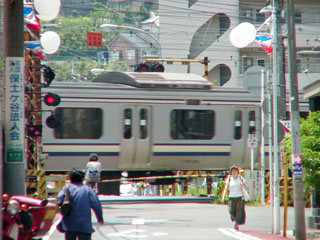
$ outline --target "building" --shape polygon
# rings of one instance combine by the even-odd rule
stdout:
[[[123,60],[129,66],[134,70],[134,66],[144,61],[149,58],[159,58],[160,49],[157,40],[148,33],[142,32],[132,31],[128,33],[121,33],[108,43],[109,55],[109,64],[115,61],[119,61]]]
[[[250,22],[258,29],[270,15],[270,13],[260,13],[260,10],[266,6],[266,0],[226,0],[222,3],[218,1],[191,0],[183,1],[159,0],[160,32],[160,41],[162,48],[162,54],[164,58],[202,59],[207,56],[210,60],[209,67],[209,77],[210,81],[217,81],[217,85],[224,86],[243,86],[243,81],[245,72],[249,67],[258,65],[268,68],[272,68],[272,57],[258,43],[254,42],[246,47],[240,49],[235,47],[230,43],[229,36],[232,29],[242,22]],[[297,52],[304,50],[316,50],[320,44],[319,40],[320,34],[320,2],[316,0],[297,0],[295,3],[295,14],[296,32]],[[320,78],[320,58],[310,56],[308,57],[297,57],[298,69],[299,88],[301,89],[315,80]],[[188,66],[175,63],[172,65],[165,65],[166,71],[185,72],[189,71]],[[201,64],[193,63],[190,67],[190,71],[204,76],[204,69]],[[282,32],[284,37],[286,33],[285,19],[283,19]],[[269,32],[267,24],[262,30]],[[283,6],[284,11],[287,6]],[[286,45],[285,38],[283,43]],[[288,72],[285,77],[288,78]]]

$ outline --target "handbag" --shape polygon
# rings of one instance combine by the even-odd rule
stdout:
[[[247,191],[244,187],[242,183],[243,183],[243,181],[241,177],[241,187],[243,195],[245,201],[249,201],[250,199],[249,193]]]
[[[68,186],[66,189],[66,193],[64,201],[61,207],[61,214],[64,216],[62,217],[66,217],[70,215],[72,208],[72,204],[70,200],[70,191]]]

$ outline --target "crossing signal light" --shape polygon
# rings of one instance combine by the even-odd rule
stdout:
[[[152,64],[151,71],[152,72],[164,72],[164,70],[165,70],[163,65],[158,63],[157,63],[153,65]]]
[[[50,128],[51,128],[55,129],[59,127],[60,122],[58,118],[53,114],[51,114],[46,120],[46,125]]]
[[[48,66],[46,66],[43,71],[44,75],[44,78],[46,85],[47,88],[51,83],[55,77],[55,71],[53,69]]]
[[[27,127],[27,135],[31,137],[37,137],[42,136],[42,125],[37,125],[29,124]]]
[[[150,69],[148,65],[143,63],[139,63],[141,64],[136,65],[134,71],[137,72],[149,72]]]
[[[164,72],[165,69],[163,65],[159,63],[157,63],[150,65],[146,63],[141,63],[137,65],[136,64],[134,71],[137,72]]]
[[[47,93],[44,97],[44,103],[48,106],[56,106],[60,104],[61,100],[59,95],[52,93]]]

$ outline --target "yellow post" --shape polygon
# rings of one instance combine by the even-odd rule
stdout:
[[[286,157],[286,153],[284,152],[283,156],[284,168],[284,194],[283,198],[284,210],[284,217],[283,232],[283,236],[286,237],[287,224],[288,208],[288,166]]]

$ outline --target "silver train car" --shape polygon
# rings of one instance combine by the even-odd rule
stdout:
[[[59,127],[55,129],[43,127],[43,153],[48,154],[48,159],[44,166],[44,170],[55,172],[68,171],[74,167],[84,169],[88,160],[89,153],[97,153],[103,169],[103,178],[119,178],[122,171],[128,171],[130,176],[143,176],[147,174],[180,170],[210,170],[225,169],[234,164],[238,165],[244,168],[250,168],[251,152],[248,143],[248,134],[256,134],[259,143],[261,131],[260,121],[261,117],[259,96],[251,95],[246,89],[214,87],[206,79],[193,74],[118,72],[111,72],[105,71],[92,82],[74,82],[54,83],[50,87],[43,89],[43,95],[47,92],[58,94],[61,98],[61,103],[55,107],[49,107],[43,104],[43,123],[52,111],[60,122]],[[259,147],[254,148],[255,163],[259,164]]]

